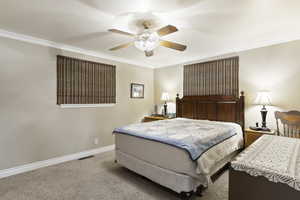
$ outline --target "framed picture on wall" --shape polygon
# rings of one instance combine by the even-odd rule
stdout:
[[[131,84],[131,93],[130,97],[133,98],[144,98],[144,84],[132,83]]]

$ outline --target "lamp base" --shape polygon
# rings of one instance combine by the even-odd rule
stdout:
[[[266,120],[267,112],[268,112],[265,106],[263,104],[263,107],[260,112],[261,112],[262,122],[262,128],[267,128],[266,124]]]
[[[167,116],[167,103],[165,102],[164,106],[164,110],[163,115],[166,116]]]

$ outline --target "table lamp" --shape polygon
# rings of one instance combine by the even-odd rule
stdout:
[[[270,97],[269,92],[265,91],[262,91],[257,93],[257,96],[255,100],[255,104],[260,105],[262,105],[263,106],[260,112],[261,112],[262,120],[262,130],[267,131],[271,130],[267,128],[266,121],[267,112],[268,112],[266,108],[267,105],[271,105]]]
[[[163,115],[166,116],[167,116],[168,112],[167,111],[167,101],[171,100],[170,99],[169,94],[167,92],[163,92],[161,98],[162,101],[165,101]]]

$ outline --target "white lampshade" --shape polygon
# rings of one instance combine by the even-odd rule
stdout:
[[[163,92],[161,98],[162,101],[169,101],[170,99],[169,94],[167,92]]]
[[[262,92],[259,92],[258,91],[257,96],[254,103],[260,105],[271,105],[270,94],[269,92],[265,91],[260,91]]]

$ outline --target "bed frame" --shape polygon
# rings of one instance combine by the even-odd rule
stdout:
[[[178,94],[176,100],[176,117],[181,117],[193,119],[205,119],[217,121],[234,122],[240,124],[244,130],[244,92],[241,92],[241,97],[229,96],[186,96],[180,99]],[[182,182],[189,180],[193,180],[193,178],[188,176],[163,169],[159,169],[141,160],[132,160],[129,162],[127,157],[125,160],[126,155],[120,150],[116,150],[116,161],[127,168],[150,179],[151,180],[158,183],[162,182],[161,180],[159,181],[154,177],[148,176],[141,171],[140,169],[147,167],[153,171],[156,170],[158,174],[163,172],[166,173],[170,173],[169,177],[179,180],[180,176]],[[200,196],[204,187],[200,185],[196,192],[192,191],[186,191],[180,193],[182,199],[186,200],[191,198],[195,194]],[[224,166],[228,164],[227,162],[224,162],[224,165],[214,174],[217,175],[224,170]],[[167,187],[169,183],[165,183],[161,184]]]
[[[176,103],[176,117],[181,117],[193,119],[206,119],[216,121],[234,122],[240,124],[244,131],[244,92],[241,92],[241,96],[239,98],[234,96],[184,96],[183,98],[179,98],[179,94],[177,94]]]

